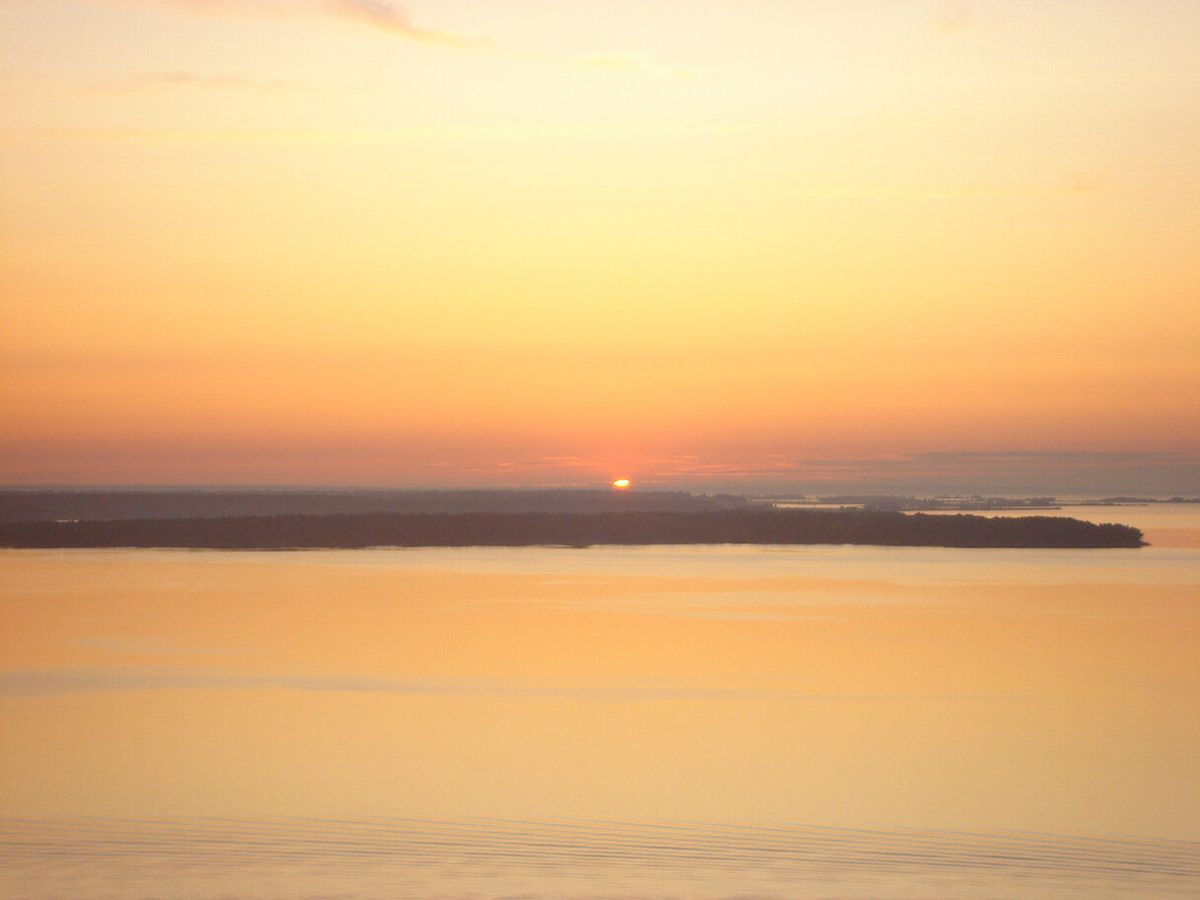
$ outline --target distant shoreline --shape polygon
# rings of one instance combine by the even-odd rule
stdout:
[[[1054,516],[995,517],[860,510],[736,509],[694,512],[630,511],[590,513],[385,513],[8,522],[0,523],[0,547],[33,549],[102,548],[281,549],[361,549],[374,547],[559,546],[686,544],[849,544],[978,548],[1136,548],[1144,545],[1142,531],[1129,525],[1101,524]]]

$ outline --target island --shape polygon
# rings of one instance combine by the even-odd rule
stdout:
[[[0,548],[172,548],[270,550],[287,549],[402,547],[653,545],[658,544],[755,544],[778,545],[849,544],[975,548],[1137,548],[1144,544],[1141,530],[1121,524],[1096,524],[1066,517],[1040,516],[991,518],[970,514],[932,515],[861,509],[789,509],[750,507],[691,511],[515,512],[300,514],[206,517],[0,522]]]

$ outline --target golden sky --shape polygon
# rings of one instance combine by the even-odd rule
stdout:
[[[596,484],[617,477],[703,489],[763,484],[988,483],[1036,488],[1195,491],[1200,447],[1200,4],[1191,0],[978,0],[410,0],[0,0],[3,241],[0,347],[0,482],[16,483],[511,485]]]

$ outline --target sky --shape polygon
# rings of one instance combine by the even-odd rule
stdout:
[[[638,487],[812,492],[852,489],[1200,494],[1200,3],[1190,0],[962,0],[167,0],[0,0],[0,230],[0,484],[593,486],[625,475]]]

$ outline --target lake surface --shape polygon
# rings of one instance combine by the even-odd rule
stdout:
[[[985,550],[853,547],[496,548],[286,552],[0,551],[0,895],[15,900],[317,900],[778,898],[782,900],[1011,900],[1197,897],[1200,889],[1200,521],[1194,507],[1090,508],[1087,517],[1142,526],[1154,546],[1133,550]]]

